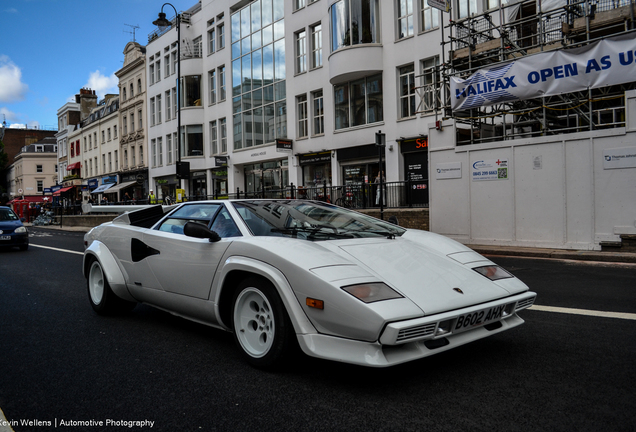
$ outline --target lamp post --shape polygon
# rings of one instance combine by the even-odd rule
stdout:
[[[179,189],[183,189],[182,186],[181,141],[181,125],[180,86],[180,62],[181,58],[180,51],[180,27],[181,17],[174,6],[169,3],[164,3],[161,8],[158,19],[152,23],[157,26],[162,33],[173,24],[167,19],[163,9],[167,4],[174,9],[177,32],[177,82],[176,86],[177,92],[177,152],[176,175],[179,182]]]

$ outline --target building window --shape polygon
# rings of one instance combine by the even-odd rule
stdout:
[[[112,167],[112,154],[110,151],[108,154],[108,172],[113,172]]]
[[[151,153],[152,163],[152,167],[156,167],[157,165],[157,154],[156,139],[152,139],[151,142]]]
[[[117,126],[115,126],[117,125],[113,126],[114,136],[114,138],[117,138]]]
[[[134,167],[136,166],[136,160],[135,147],[133,146],[131,146],[131,166]]]
[[[162,121],[162,106],[161,95],[157,95],[156,98],[157,119],[157,123],[161,123]]]
[[[125,116],[122,118],[123,132],[125,136],[127,133],[128,128],[127,125],[127,117]]]
[[[222,66],[218,68],[219,90],[219,101],[223,101],[226,100],[226,89],[225,70],[225,66]]]
[[[230,75],[231,79],[231,92],[233,117],[232,124],[234,149],[241,149],[273,142],[280,137],[287,137],[286,77],[285,56],[284,0],[258,0],[233,13],[231,19],[231,52],[232,62]]]
[[[181,127],[181,155],[186,157],[193,156],[203,156],[203,138],[202,125],[188,125]]]
[[[215,51],[215,31],[216,30],[212,29],[208,31],[208,54],[213,54]]]
[[[307,101],[307,95],[302,95],[296,97],[297,111],[297,138],[303,138],[308,136],[308,124]]]
[[[161,79],[161,63],[159,59],[156,63],[155,69],[156,73],[156,82],[159,82]]]
[[[341,0],[332,4],[330,8],[332,52],[344,47],[360,44],[375,43],[381,43],[379,0]]]
[[[311,27],[311,67],[316,68],[322,66],[322,28],[320,23]]]
[[[172,90],[172,98],[173,114],[172,118],[177,118],[178,105],[177,102],[177,93],[176,88],[175,86]]]
[[[139,146],[139,164],[142,165],[144,164],[144,157],[143,146]]]
[[[43,165],[36,165],[36,172],[39,173],[43,173]]]
[[[436,9],[428,6],[427,0],[421,0],[421,21],[422,31],[427,31],[439,27],[439,11]]]
[[[199,75],[193,75],[191,76],[186,76],[181,78],[181,84],[180,88],[181,100],[180,106],[184,107],[188,107],[201,106],[201,92],[200,94],[201,86],[200,82],[202,77]]]
[[[408,37],[413,36],[413,4],[412,0],[396,0],[397,4],[397,21],[398,39],[400,39]]]
[[[177,51],[173,51],[171,54],[172,60],[171,58],[172,70],[172,74],[174,74],[176,73],[177,63]]]
[[[224,48],[225,46],[225,35],[224,30],[225,28],[224,24],[220,24],[217,28],[218,34],[218,48],[219,50]]]
[[[216,102],[216,70],[212,70],[208,72],[209,80],[209,90],[210,88],[209,97],[209,104],[215,104]]]
[[[122,90],[123,90],[122,95],[122,100],[125,101],[126,101],[127,97],[127,94],[125,86]]]
[[[141,130],[143,129],[143,120],[142,111],[140,108],[138,111],[138,120],[139,126],[138,124],[138,129]]]
[[[313,117],[313,135],[320,135],[324,134],[324,115],[323,96],[323,92],[324,91],[320,90],[312,93]]]
[[[306,4],[305,0],[293,0],[294,8],[294,10],[298,10],[304,8]]]
[[[126,150],[124,150],[124,169],[127,169],[128,167],[128,151]]]
[[[169,165],[173,163],[172,156],[172,137],[170,134],[166,135],[167,157],[167,164]]]
[[[335,130],[383,121],[382,75],[378,74],[368,77],[334,86],[335,124]]]
[[[132,82],[130,85],[130,97],[133,98],[134,96],[134,88]]]
[[[399,68],[399,87],[400,105],[399,118],[406,118],[414,116],[416,111],[415,94],[415,79],[414,64]]]
[[[212,121],[209,123],[210,129],[210,155],[215,155],[219,153],[218,148],[217,124],[217,122],[216,121]]]
[[[176,162],[178,159],[179,155],[178,150],[179,152],[178,143],[178,135],[175,131],[175,133],[173,133],[173,139],[172,137],[173,144],[174,158],[173,158]]]
[[[461,19],[469,17],[472,13],[477,13],[477,0],[457,0],[457,15],[458,13],[457,19]]]
[[[151,98],[150,101],[151,118],[150,122],[151,126],[154,126],[156,124],[155,117],[155,98]]]
[[[134,132],[135,128],[134,115],[135,114],[131,112],[130,115],[130,120],[131,130],[130,128],[131,133]]]
[[[434,111],[437,107],[441,106],[441,98],[440,87],[441,79],[438,67],[439,61],[439,57],[434,57],[422,61],[422,66],[421,111],[427,112]]]
[[[220,152],[223,154],[227,153],[227,134],[226,119],[224,118],[219,120],[220,128],[221,145]]]
[[[171,118],[171,96],[170,91],[166,91],[165,96],[165,101],[166,121],[169,121]]]
[[[155,81],[154,72],[154,64],[150,64],[149,67],[149,73],[150,81],[150,85],[153,85]]]
[[[105,132],[106,131],[102,130],[102,143],[105,143]]]
[[[43,188],[44,190],[43,184],[43,180],[37,180],[37,192],[39,193],[43,193]]]
[[[302,73],[307,71],[307,63],[306,40],[306,32],[307,31],[303,30],[295,34],[295,41],[296,61],[295,65],[297,74]]]
[[[102,163],[103,169],[102,173],[106,173],[107,172],[106,169],[106,155],[104,154],[102,154]]]
[[[164,73],[165,77],[168,77],[170,74],[170,56],[169,54],[165,56],[164,57]]]
[[[137,84],[138,91],[137,89],[137,94],[141,94],[142,92],[142,90],[141,79],[138,79],[137,83],[138,85]]]
[[[163,166],[163,148],[162,137],[158,137],[157,140],[158,163],[159,166]]]
[[[114,151],[115,165],[115,170],[117,171],[119,170],[118,155],[118,150],[116,150]]]

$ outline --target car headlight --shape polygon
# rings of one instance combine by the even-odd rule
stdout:
[[[27,233],[27,229],[23,226],[22,226],[15,229],[15,233],[21,234],[23,233]]]
[[[371,303],[373,302],[391,299],[402,298],[403,296],[398,293],[387,285],[378,281],[377,283],[370,283],[351,285],[342,287],[342,289],[365,303]]]
[[[491,265],[487,266],[477,267],[473,269],[484,276],[493,281],[501,279],[509,278],[513,278],[514,276],[505,270],[501,267],[496,265]]]

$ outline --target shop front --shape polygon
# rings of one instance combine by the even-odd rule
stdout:
[[[138,201],[146,199],[149,193],[148,180],[148,169],[134,172],[130,172],[125,174],[120,175],[119,193],[120,197],[120,201]]]
[[[288,159],[286,158],[274,161],[251,164],[244,166],[245,190],[248,196],[268,198],[274,198],[287,197],[291,192],[287,189],[289,182]]]
[[[428,206],[429,200],[429,192],[428,188],[429,184],[428,161],[428,137],[418,137],[420,138],[407,139],[399,141],[400,151],[403,157],[404,165],[405,181],[407,181],[406,199],[409,205]]]
[[[207,199],[207,175],[206,171],[191,171],[190,174],[189,187],[190,195],[191,199],[198,200],[202,200]]]
[[[332,172],[331,168],[332,154],[330,150],[325,152],[318,152],[298,155],[298,161],[302,171],[302,183],[298,188],[298,196],[304,199],[322,199],[324,196],[324,191],[325,185],[329,191],[332,184]]]
[[[163,201],[166,197],[170,197],[171,202],[176,202],[177,193],[177,189],[180,188],[180,181],[175,174],[169,176],[159,177],[155,179],[156,188],[153,191],[158,200]],[[150,189],[152,190],[152,186]]]
[[[376,199],[377,193],[373,185],[379,179],[380,167],[378,147],[374,144],[366,145],[342,149],[337,150],[337,159],[341,167],[344,189],[340,198],[346,201],[346,205],[354,207],[369,207],[380,204]],[[385,173],[383,181],[387,181]],[[385,172],[383,162],[383,173]]]

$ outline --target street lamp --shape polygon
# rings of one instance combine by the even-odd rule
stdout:
[[[164,3],[161,8],[158,19],[152,23],[157,26],[162,33],[172,26],[172,22],[166,19],[166,15],[163,11],[163,9],[167,4],[174,9],[177,32],[177,86],[176,84],[177,93],[177,154],[176,175],[179,180],[179,189],[183,189],[182,186],[181,181],[183,177],[185,167],[182,167],[181,158],[181,122],[180,89],[180,62],[181,58],[180,51],[180,27],[181,17],[174,6],[169,3]]]

